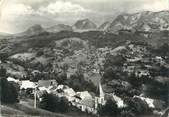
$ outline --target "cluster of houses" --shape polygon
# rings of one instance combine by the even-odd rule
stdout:
[[[71,105],[71,106],[75,107],[79,109],[83,112],[85,112],[93,114],[97,114],[98,106],[100,105],[104,105],[106,102],[105,98],[104,94],[105,95],[102,88],[101,83],[99,83],[97,94],[94,96],[90,93],[88,91],[76,92],[73,89],[66,85],[58,85],[58,83],[54,80],[40,80],[37,82],[32,82],[28,80],[24,80],[20,81],[15,79],[11,77],[8,77],[7,79],[8,81],[18,83],[20,86],[20,94],[22,99],[22,96],[26,95],[26,93],[28,93],[33,96],[37,95],[36,96],[36,100],[37,99],[40,101],[42,101],[42,98],[43,94],[47,92],[47,93],[56,95],[58,97],[63,97],[67,98],[67,99]]]
[[[20,86],[20,95],[22,96],[27,93],[23,93],[26,92],[33,95],[31,96],[34,96],[34,107],[36,107],[36,104],[37,100],[35,99],[38,99],[38,101],[42,101],[42,97],[44,93],[47,93],[56,95],[58,97],[66,97],[69,102],[71,106],[75,107],[83,112],[85,112],[93,114],[97,114],[98,110],[98,108],[100,105],[104,105],[106,104],[107,96],[111,97],[116,103],[118,107],[119,108],[123,108],[127,107],[127,106],[121,98],[117,96],[113,93],[109,93],[109,94],[103,92],[102,86],[100,82],[98,84],[98,89],[96,93],[97,94],[91,94],[90,92],[86,91],[79,92],[75,92],[73,89],[66,85],[60,85],[54,80],[40,80],[37,82],[32,82],[28,80],[24,80],[20,81],[10,77],[7,78],[8,81],[18,83]],[[154,101],[153,99],[145,98],[141,96],[133,97],[135,98],[139,98],[146,102],[149,106],[151,108],[156,108],[155,104],[154,106]],[[21,96],[20,98],[22,98]]]

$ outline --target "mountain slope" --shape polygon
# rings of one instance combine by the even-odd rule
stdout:
[[[165,30],[169,30],[169,11],[153,12],[147,11],[145,11],[143,12],[131,14],[123,14],[118,16],[111,24],[107,29],[107,31],[111,32],[115,32],[122,29],[132,29],[142,31],[156,31]]]
[[[110,26],[111,22],[107,21],[105,22],[98,27],[99,30],[104,31]]]
[[[45,30],[41,25],[37,24],[35,25],[34,25],[29,28],[24,32],[14,35],[15,36],[27,36],[38,35],[42,33],[43,33],[47,32]]]
[[[55,25],[51,27],[46,29],[48,32],[53,32],[54,33],[62,31],[73,31],[72,27],[68,25],[60,24],[56,25]]]

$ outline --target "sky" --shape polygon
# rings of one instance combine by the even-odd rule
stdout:
[[[44,27],[48,27],[62,23],[70,25],[73,25],[77,20],[81,19],[88,18],[94,22],[98,25],[106,21],[110,21],[112,20],[118,15],[122,13],[133,13],[143,11],[158,11],[165,10],[169,9],[169,0],[0,0],[0,32],[15,33],[21,32],[26,30],[28,28],[33,25],[38,24],[42,25]]]

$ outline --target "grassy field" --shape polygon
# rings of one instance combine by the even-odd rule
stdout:
[[[83,117],[92,117],[92,115],[88,115],[84,113],[78,112],[80,113],[72,112],[71,112],[63,114],[59,113],[55,113],[48,111],[38,108],[33,108],[33,100],[29,99],[24,99],[26,100],[21,100],[20,103],[16,104],[8,105],[0,105],[2,117],[80,117],[78,116]]]
[[[17,116],[22,117],[26,117],[24,116],[29,117],[35,116],[38,117],[70,117],[72,116],[68,116],[61,114],[51,112],[38,108],[34,109],[36,108],[33,108],[33,100],[29,99],[25,100],[19,101],[21,102],[17,104],[7,105],[2,105],[0,106],[1,110],[1,113],[3,117],[14,117],[12,116],[16,117],[14,116],[19,117]]]
[[[59,113],[55,113],[48,111],[38,108],[33,108],[33,100],[29,99],[24,99],[26,100],[21,100],[20,103],[11,105],[0,105],[1,113],[0,117],[96,117],[93,115],[89,115],[85,113],[79,112],[81,111],[77,112],[70,112],[63,114]],[[157,116],[138,116],[141,117],[159,117]]]

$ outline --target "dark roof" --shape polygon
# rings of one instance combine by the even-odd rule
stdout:
[[[79,103],[86,106],[93,108],[94,108],[95,100],[94,99],[86,98],[82,100],[79,102]]]

